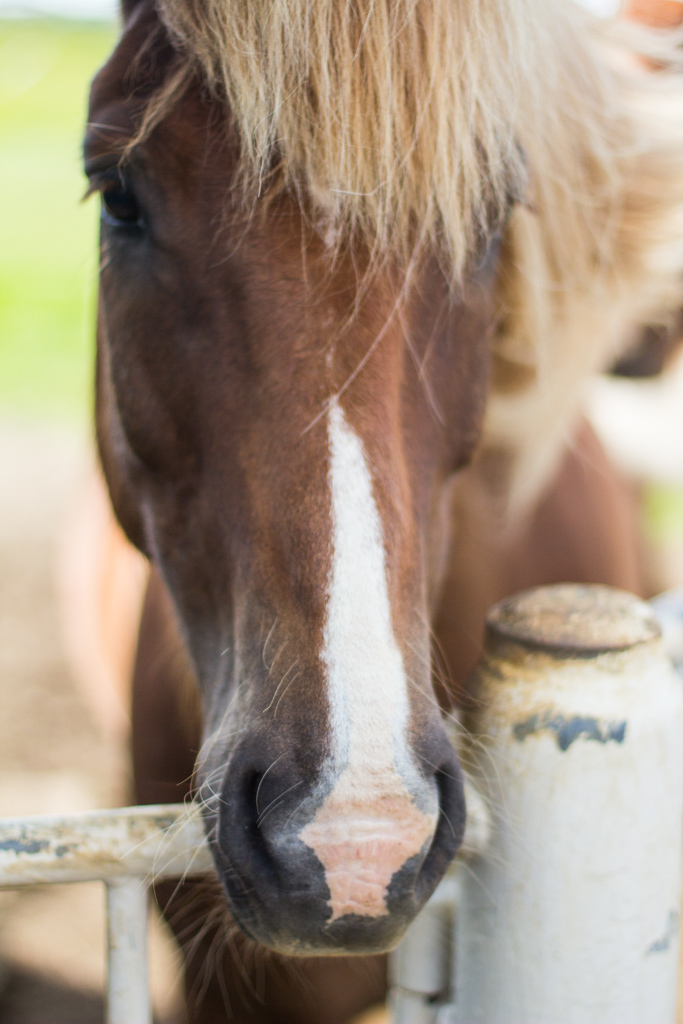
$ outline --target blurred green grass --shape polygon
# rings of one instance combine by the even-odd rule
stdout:
[[[57,20],[0,20],[0,413],[83,421],[90,414],[97,266],[96,246],[98,209],[96,200],[80,203],[85,187],[80,161],[80,148],[90,78],[111,50],[115,35],[114,26],[78,24]]]
[[[644,489],[643,498],[643,516],[648,537],[654,544],[677,542],[680,547],[683,524],[683,487],[673,484],[659,483],[649,485]]]

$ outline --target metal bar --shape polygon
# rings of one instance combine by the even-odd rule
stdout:
[[[457,898],[457,879],[450,875],[439,886],[429,901],[409,928],[405,936],[391,957],[389,962],[390,1002],[393,1024],[436,1024],[441,1008],[451,997],[451,972],[453,913]]]
[[[106,1024],[152,1024],[152,1014],[148,980],[147,944],[148,930],[148,892],[146,882],[139,877],[112,880],[106,884],[107,902],[107,950],[108,954],[107,1003]]]
[[[120,808],[61,817],[49,816],[0,820],[0,889],[37,884],[103,880],[134,875],[149,880],[166,877],[213,872],[214,868],[204,833],[199,809],[194,805],[160,805],[147,807]]]
[[[453,999],[453,961],[452,938],[460,888],[460,874],[462,862],[485,853],[490,839],[490,815],[487,805],[471,781],[466,776],[464,783],[467,812],[466,831],[458,859],[413,923],[397,948],[389,956],[389,1003],[393,1024],[435,1024],[444,1019],[448,1005]]]
[[[493,817],[491,845],[462,875],[456,926],[455,1024],[674,1024],[676,1014],[683,835],[683,685],[663,652],[659,630],[647,607],[626,593],[599,587],[562,586],[523,593],[500,604],[488,614],[485,656],[476,681],[479,708],[466,757],[478,769],[479,784],[487,794]]]
[[[134,876],[150,880],[184,875],[213,873],[215,869],[205,835],[199,807],[194,804],[119,808],[61,816],[40,816],[0,819],[0,889],[48,883],[80,882]],[[485,847],[488,833],[488,816],[480,797],[469,785],[467,789],[468,818],[464,842],[458,858],[466,858]]]

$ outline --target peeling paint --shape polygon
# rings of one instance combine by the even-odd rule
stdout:
[[[564,752],[580,737],[603,744],[610,742],[623,743],[626,733],[627,721],[601,721],[595,717],[581,716],[566,717],[562,714],[547,711],[534,714],[513,726],[513,733],[518,742],[523,742],[528,736],[544,732],[554,733],[560,751]]]
[[[646,950],[646,955],[661,953],[668,951],[672,943],[675,939],[678,933],[679,921],[679,915],[677,911],[671,910],[668,915],[666,931],[660,939],[654,941]]]
[[[11,839],[0,841],[0,851],[7,851],[14,852],[18,854],[36,854],[41,852],[49,847],[49,841],[45,840],[29,840],[18,838],[20,839]]]
[[[193,805],[163,805],[95,811],[60,817],[30,817],[0,820],[0,889],[34,884],[85,881],[129,876],[157,878],[214,871],[213,863],[204,832],[200,808]]]

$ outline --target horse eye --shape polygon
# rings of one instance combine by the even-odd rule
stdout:
[[[135,196],[123,182],[111,182],[102,192],[102,218],[113,226],[129,226],[138,225],[141,220],[140,210]]]

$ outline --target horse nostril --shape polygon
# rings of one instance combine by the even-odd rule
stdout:
[[[283,845],[288,846],[287,840],[295,825],[296,805],[305,786],[295,767],[281,759],[265,756],[261,750],[246,749],[236,753],[231,760],[224,778],[218,815],[217,841],[223,858],[232,867],[247,874],[265,873],[274,883],[287,867],[283,862]]]
[[[251,863],[269,874],[273,871],[272,859],[260,827],[259,802],[265,773],[254,766],[237,763],[233,760],[226,773],[222,789],[218,817],[217,840],[221,852],[230,865],[237,868],[244,863]]]

